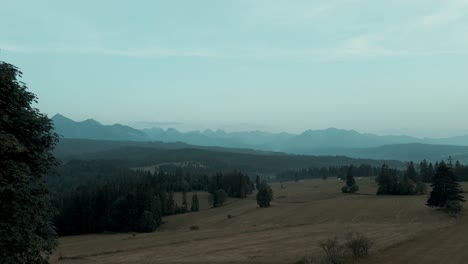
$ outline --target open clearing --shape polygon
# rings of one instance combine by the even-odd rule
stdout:
[[[321,255],[318,243],[332,236],[343,236],[350,231],[358,231],[367,234],[375,243],[370,257],[361,263],[446,263],[446,257],[453,263],[468,263],[468,253],[463,247],[468,243],[468,221],[463,217],[457,221],[443,213],[425,206],[426,196],[375,196],[376,185],[373,179],[364,178],[358,182],[361,189],[357,195],[344,195],[339,192],[343,182],[336,179],[287,182],[283,184],[285,188],[281,189],[279,184],[272,184],[275,198],[270,208],[258,209],[253,195],[243,200],[232,199],[223,207],[205,210],[199,212],[167,217],[160,231],[148,234],[107,234],[75,236],[61,238],[59,247],[52,258],[52,263],[201,263],[293,263],[307,256]],[[198,226],[200,230],[190,231],[192,225]],[[201,199],[208,199],[204,193]],[[228,214],[234,217],[228,218]]]

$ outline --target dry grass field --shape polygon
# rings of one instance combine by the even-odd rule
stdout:
[[[200,264],[217,263],[293,263],[305,257],[321,254],[318,243],[332,236],[343,236],[350,231],[357,231],[367,234],[375,243],[371,251],[371,256],[361,263],[468,263],[468,253],[464,248],[468,243],[468,221],[462,217],[456,220],[439,211],[424,206],[427,196],[375,196],[376,185],[372,179],[365,178],[357,182],[361,189],[358,195],[344,195],[339,192],[343,182],[336,179],[289,182],[283,184],[285,188],[281,189],[279,184],[272,184],[275,198],[270,208],[258,209],[253,195],[243,200],[231,199],[224,207],[207,209],[207,194],[199,193],[203,211],[165,218],[166,224],[157,232],[146,234],[106,234],[65,237],[60,240],[60,245],[52,258],[52,263],[140,263],[144,264],[157,263],[196,263]],[[198,226],[199,230],[190,230],[190,226]]]

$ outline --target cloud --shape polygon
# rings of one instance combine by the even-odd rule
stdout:
[[[441,2],[442,4],[436,8],[435,12],[418,17],[412,22],[412,26],[416,28],[428,30],[433,30],[442,28],[453,25],[461,20],[468,18],[468,1],[460,0],[448,0]]]
[[[58,45],[52,46],[36,46],[22,45],[3,43],[5,44],[0,44],[0,51],[4,51],[13,53],[30,54],[79,54],[102,55],[109,56],[132,57],[208,57],[217,57],[218,54],[209,50],[199,49],[169,49],[156,47],[137,49],[121,49],[97,47],[77,46]]]

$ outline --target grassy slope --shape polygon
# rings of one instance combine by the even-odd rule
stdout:
[[[397,254],[400,260],[392,263],[420,263],[416,261],[407,262],[402,251],[407,247],[414,247],[411,241],[418,241],[413,254],[425,254],[438,244],[429,237],[433,234],[439,234],[438,239],[460,245],[464,238],[457,230],[466,230],[466,221],[453,226],[453,220],[444,214],[424,206],[426,196],[382,196],[378,197],[374,195],[376,186],[370,178],[359,181],[361,189],[360,195],[343,195],[338,192],[343,182],[333,179],[325,181],[313,180],[295,183],[291,182],[284,183],[286,189],[281,189],[277,183],[273,185],[276,198],[271,208],[263,209],[257,208],[253,196],[243,200],[232,200],[224,207],[205,210],[201,212],[167,217],[167,224],[158,232],[147,234],[88,235],[62,238],[60,247],[53,257],[52,263],[218,263],[293,263],[305,256],[319,254],[318,242],[335,235],[343,236],[346,232],[357,230],[368,234],[375,242],[374,255],[383,257],[375,260],[371,257],[367,263],[379,263],[386,260],[391,262]],[[453,240],[436,231],[442,228],[458,235]],[[450,254],[458,254],[463,250],[461,246],[451,247]],[[201,230],[195,231],[188,230],[191,225],[198,225]],[[454,263],[466,263],[468,257],[465,257]],[[440,251],[440,257],[451,256]],[[57,262],[60,253],[65,259]],[[232,219],[226,218],[227,214],[234,215]],[[409,252],[408,261],[413,256]],[[426,263],[444,263],[439,261]]]

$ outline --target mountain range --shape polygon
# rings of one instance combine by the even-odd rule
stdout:
[[[230,148],[239,148],[312,155],[334,155],[361,158],[407,160],[420,160],[424,159],[433,160],[445,159],[451,156],[455,158],[459,157],[463,161],[468,161],[468,135],[445,138],[419,138],[402,135],[391,135],[383,136],[359,132],[352,130],[347,130],[332,128],[321,130],[308,130],[300,134],[282,133],[274,133],[262,131],[228,132],[221,130],[210,130],[182,132],[172,128],[164,129],[157,127],[153,128],[137,129],[127,126],[118,124],[110,125],[104,125],[92,119],[77,122],[57,113],[52,119],[57,133],[64,138],[144,142],[148,141],[171,142],[182,142],[193,145],[206,146],[214,146]]]

